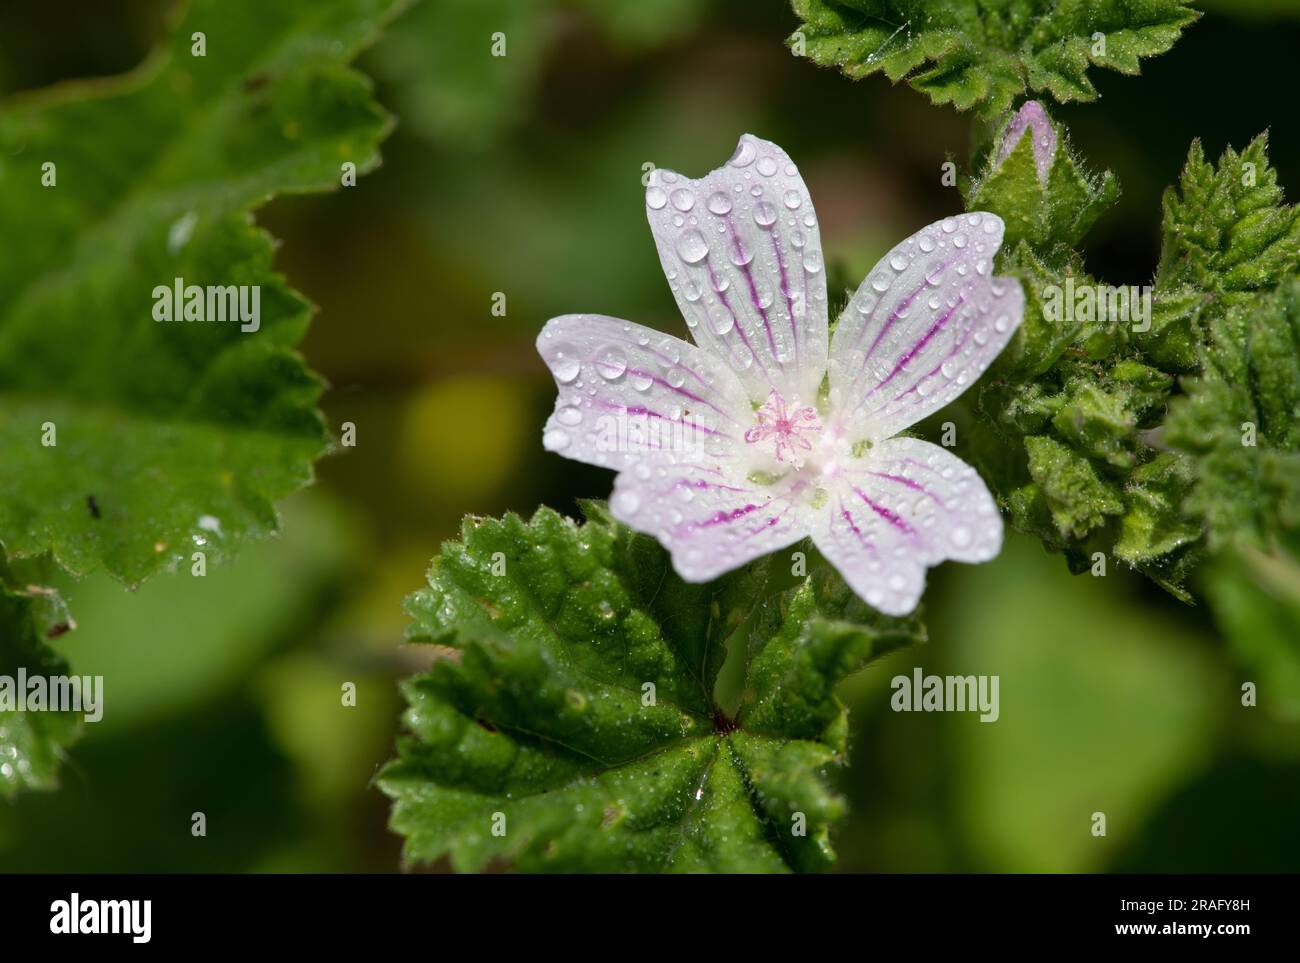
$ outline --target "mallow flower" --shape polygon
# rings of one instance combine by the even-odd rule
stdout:
[[[992,264],[1005,232],[1001,218],[982,211],[953,216],[923,228],[890,250],[869,273],[830,332],[826,277],[817,217],[799,170],[777,145],[746,134],[728,164],[697,181],[663,169],[652,171],[646,193],[647,214],[663,268],[695,345],[631,322],[593,314],[565,315],[549,320],[536,343],[558,386],[558,402],[544,429],[543,446],[572,459],[618,470],[609,510],[620,522],[660,540],[684,580],[701,583],[808,537],[866,602],[888,615],[909,614],[920,600],[927,568],[947,559],[980,563],[997,555],[1004,532],[996,503],[976,471],[947,449],[900,433],[953,400],[979,377],[1009,341],[1023,317],[1024,296],[1016,279],[992,276]]]

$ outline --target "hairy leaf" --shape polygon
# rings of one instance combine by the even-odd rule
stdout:
[[[445,545],[429,575],[429,587],[410,598],[411,640],[450,647],[429,673],[406,683],[409,709],[397,759],[382,772],[378,783],[395,801],[392,826],[406,838],[406,859],[422,863],[449,855],[453,866],[468,872],[498,860],[524,870],[753,872],[820,869],[832,863],[829,825],[843,813],[843,802],[827,782],[828,769],[844,760],[844,711],[832,692],[836,682],[884,650],[922,637],[918,622],[881,618],[853,595],[833,571],[815,563],[806,578],[784,577],[790,558],[781,552],[704,586],[682,582],[657,542],[615,524],[599,505],[581,527],[544,508],[528,523],[517,517],[466,520],[461,541]],[[730,640],[747,662],[739,709],[729,716],[715,700],[715,684]]]
[[[950,103],[959,109],[979,108],[988,113],[998,113],[1027,91],[1050,93],[1058,102],[1089,101],[1098,96],[1087,74],[1092,65],[1137,75],[1140,59],[1166,52],[1199,14],[1181,0],[793,0],[793,7],[803,24],[789,43],[819,64],[836,66],[855,79],[881,72],[893,82],[904,80],[939,104]]]
[[[1179,597],[1190,601],[1185,579],[1204,554],[1234,543],[1272,552],[1278,534],[1291,530],[1300,518],[1300,434],[1294,427],[1300,408],[1300,336],[1295,275],[1300,264],[1300,214],[1285,202],[1262,135],[1239,153],[1229,148],[1216,166],[1206,162],[1199,144],[1193,144],[1179,185],[1165,195],[1161,264],[1150,291],[1149,316],[1142,288],[1106,286],[1088,275],[1074,246],[1096,211],[1114,197],[1113,180],[1082,175],[1068,149],[1058,149],[1048,178],[1038,176],[1027,136],[1010,151],[996,151],[967,191],[967,207],[998,212],[1016,231],[1020,243],[1001,252],[998,269],[1019,276],[1026,292],[1026,317],[1019,333],[975,397],[974,457],[1018,529],[1039,536],[1048,547],[1065,553],[1075,571],[1089,570],[1098,553],[1132,564]]]
[[[344,66],[403,4],[400,0],[194,0],[176,34],[141,69],[116,81],[69,84],[12,102],[0,115],[0,218],[14,240],[0,264],[0,458],[7,467],[0,485],[0,542],[12,558],[48,554],[77,575],[102,566],[130,584],[204,546],[210,561],[277,527],[274,502],[310,480],[312,463],[329,445],[316,402],[322,386],[295,351],[312,310],[271,268],[273,241],[253,225],[249,211],[277,193],[322,190],[338,185],[345,162],[363,171],[378,163],[377,145],[391,126],[364,77]],[[257,288],[256,320],[213,320],[228,291],[203,297],[207,320],[155,320],[156,288],[171,289],[178,278],[195,287],[244,286],[251,316]]]

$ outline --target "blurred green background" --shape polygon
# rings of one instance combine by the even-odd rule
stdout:
[[[0,804],[0,869],[39,871],[389,871],[399,868],[399,841],[386,831],[387,803],[369,782],[390,753],[399,710],[394,682],[429,659],[398,644],[406,621],[400,604],[464,513],[529,512],[541,502],[573,514],[577,497],[607,495],[612,476],[542,452],[539,433],[555,391],[531,344],[547,317],[582,310],[624,317],[684,335],[645,224],[640,176],[646,162],[698,176],[727,159],[742,131],[780,142],[802,167],[818,208],[832,277],[853,286],[897,239],[961,206],[955,189],[940,187],[940,163],[967,157],[970,119],[878,78],[858,84],[790,56],[781,41],[797,24],[783,0],[423,0],[361,62],[399,122],[381,170],[337,195],[276,200],[258,216],[283,243],[277,266],[321,309],[302,350],[332,386],[324,405],[332,424],[356,423],[359,444],[319,465],[320,483],[284,506],[284,534],[202,580],[162,575],[132,594],[101,578],[65,587],[80,628],[58,640],[79,673],[107,676],[107,713],[72,750],[61,791]],[[1073,871],[1294,870],[1300,867],[1300,727],[1261,690],[1261,708],[1242,708],[1239,687],[1253,675],[1223,640],[1208,609],[1185,607],[1126,571],[1073,578],[1035,543],[1013,537],[994,564],[937,569],[926,597],[931,643],[872,666],[844,688],[855,719],[850,766],[841,777],[853,811],[836,839],[845,871]],[[1170,54],[1146,63],[1141,79],[1097,72],[1100,101],[1056,110],[1089,164],[1116,171],[1125,195],[1089,238],[1090,268],[1111,283],[1144,283],[1155,269],[1162,188],[1174,181],[1194,136],[1214,155],[1272,126],[1272,158],[1293,198],[1300,197],[1300,140],[1292,72],[1300,35],[1298,0],[1217,0]],[[0,92],[130,69],[166,28],[163,0],[66,0],[0,4]],[[890,712],[888,679],[919,665],[929,672],[1001,676],[1001,719]],[[507,34],[507,57],[487,56],[493,31]],[[207,813],[208,837],[190,836],[191,812]],[[340,706],[342,682],[357,683],[357,707]],[[1092,812],[1107,813],[1107,837],[1090,835]],[[506,317],[491,313],[494,292],[507,295]]]

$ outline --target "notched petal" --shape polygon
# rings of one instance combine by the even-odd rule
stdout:
[[[723,363],[697,347],[642,325],[598,315],[568,315],[549,320],[537,340],[537,349],[551,371],[558,389],[557,406],[544,427],[543,444],[548,450],[595,465],[620,469],[653,452],[674,452],[686,456],[729,452],[740,443],[750,416],[744,389]]]
[[[736,461],[684,462],[670,455],[654,455],[618,475],[609,506],[614,517],[635,530],[652,535],[670,552],[675,570],[687,582],[705,582],[808,536],[810,519],[802,488],[807,486],[795,476],[766,486],[746,481]]]
[[[701,179],[690,179],[670,170],[652,170],[646,194],[647,215],[667,279],[696,343],[726,362],[742,380],[752,400],[762,400],[774,386],[784,395],[812,401],[825,373],[828,323],[825,273],[818,222],[808,191],[796,166],[779,146],[746,134],[728,163]]]
[[[876,439],[888,438],[948,404],[970,386],[1001,352],[1023,319],[1024,297],[1017,279],[992,276],[993,258],[1002,242],[1005,226],[1000,218],[988,212],[971,212],[931,224],[896,246],[873,268],[845,309],[832,340],[830,367],[830,403],[845,431]]]
[[[823,512],[814,522],[812,537],[820,550],[865,601],[889,615],[905,615],[915,608],[924,589],[926,568],[948,559],[972,563],[990,560],[1000,552],[1004,528],[995,502],[976,470],[945,449],[914,438],[892,438],[874,447],[868,456],[842,468]]]

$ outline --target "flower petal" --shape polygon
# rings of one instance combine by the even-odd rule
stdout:
[[[818,224],[810,196],[797,168],[779,146],[745,134],[729,163],[696,181],[668,170],[652,170],[646,195],[647,214],[663,268],[683,315],[699,345],[726,361],[744,382],[752,401],[763,400],[773,386],[786,397],[813,402],[825,372],[828,335],[826,280]]]
[[[992,496],[974,469],[943,448],[912,438],[891,438],[873,447],[865,457],[841,467],[831,488],[831,498],[814,523],[812,535],[815,544],[863,599],[886,614],[903,615],[913,611],[924,589],[926,568],[948,559],[977,563],[995,557],[1002,544],[1003,526]]]
[[[1058,136],[1043,106],[1039,101],[1032,100],[1025,103],[1008,122],[1002,132],[996,154],[995,166],[1000,167],[1013,152],[1028,130],[1038,176],[1041,183],[1047,184],[1057,148]]]
[[[728,452],[743,446],[743,433],[753,416],[745,393],[735,375],[715,357],[690,344],[641,325],[598,315],[565,315],[548,321],[536,343],[559,388],[556,406],[544,429],[543,446],[566,457],[604,467],[625,468],[652,452],[671,451],[683,455]]]
[[[951,402],[979,377],[1005,346],[1023,319],[1024,297],[1018,281],[1009,277],[992,277],[992,262],[1005,234],[1002,219],[990,213],[976,212],[930,224],[894,248],[876,265],[850,301],[836,329],[831,348],[829,402],[845,427],[877,440],[891,436]]]
[[[609,507],[614,517],[638,531],[653,535],[670,552],[675,570],[687,582],[705,582],[771,552],[779,550],[807,536],[811,519],[806,499],[801,496],[808,481],[786,480],[770,485],[756,485],[739,476],[735,461],[681,463],[670,454],[655,454],[617,476]]]

